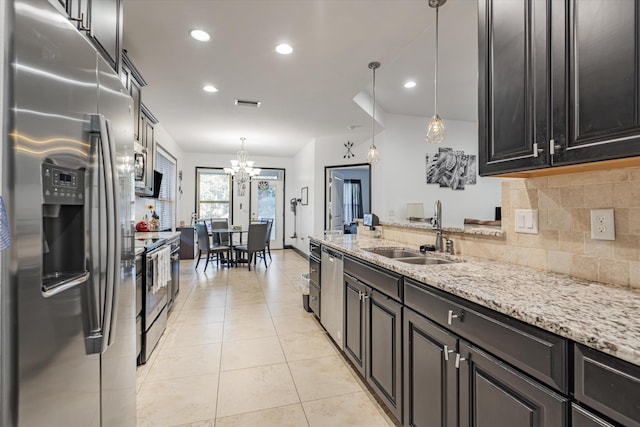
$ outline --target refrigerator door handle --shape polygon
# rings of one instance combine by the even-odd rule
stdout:
[[[113,145],[111,135],[111,126],[104,116],[99,114],[94,116],[100,136],[99,140],[102,162],[101,167],[105,182],[105,193],[106,205],[103,210],[107,223],[106,236],[102,236],[107,242],[106,258],[107,262],[106,277],[106,285],[104,291],[104,302],[101,320],[103,338],[101,352],[105,351],[109,344],[113,322],[116,282],[119,272],[119,266],[116,267],[115,259],[118,254],[118,243],[119,231],[117,225],[117,212],[115,190],[116,185],[114,173]]]
[[[103,115],[90,115],[90,132],[94,134],[95,148],[95,155],[98,160],[95,171],[97,181],[102,183],[97,190],[92,188],[92,201],[97,195],[98,203],[98,221],[105,220],[107,225],[102,233],[102,224],[92,224],[91,231],[91,258],[98,256],[99,260],[92,259],[91,264],[100,270],[94,283],[93,295],[90,299],[92,307],[90,309],[91,315],[91,334],[86,338],[88,354],[103,353],[109,345],[114,309],[114,294],[119,276],[119,269],[115,261],[116,257],[119,253],[119,231],[117,225],[119,208],[116,204],[116,188],[118,184],[114,182],[114,167],[115,163],[112,156],[110,133],[110,126]],[[104,191],[105,199],[105,207],[100,204],[100,191]],[[104,287],[102,282],[103,272],[102,263],[106,260]]]
[[[107,347],[113,344],[116,334],[117,319],[120,283],[120,258],[122,247],[122,232],[119,221],[121,217],[120,210],[120,193],[119,180],[115,147],[115,142],[113,138],[113,129],[110,120],[104,120],[106,135],[107,146],[109,153],[109,158],[110,162],[109,169],[113,178],[109,181],[112,186],[112,205],[107,215],[112,219],[112,231],[109,236],[112,240],[113,245],[109,255],[112,261],[112,277],[110,293],[110,304],[108,322],[108,334],[104,334],[108,338]]]

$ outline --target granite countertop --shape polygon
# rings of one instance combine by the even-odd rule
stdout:
[[[512,317],[640,366],[640,291],[578,279],[569,276],[485,259],[469,257],[454,257],[465,262],[424,266],[404,263],[363,250],[375,247],[408,247],[408,245],[386,239],[372,238],[359,235],[332,236],[331,241],[320,237],[309,236],[313,240],[379,266],[396,272]],[[448,257],[436,252],[433,256]]]
[[[473,225],[465,224],[464,227],[442,227],[442,231],[446,233],[456,233],[477,235],[499,237],[505,237],[505,232],[499,227],[491,226]],[[407,228],[411,228],[427,230],[434,230],[433,226],[430,223],[426,222],[403,220],[380,220],[380,226],[393,226]]]
[[[164,231],[160,232],[135,232],[135,247],[136,251],[140,249],[145,250],[151,250],[165,244],[169,240],[173,239],[180,236],[181,232],[179,231]]]
[[[167,240],[180,235],[180,231],[161,231],[157,232],[135,232],[135,239],[154,239],[158,238],[163,239],[167,239]]]

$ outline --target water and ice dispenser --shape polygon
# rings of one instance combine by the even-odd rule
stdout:
[[[45,161],[42,165],[42,203],[43,249],[42,266],[43,292],[47,297],[47,292],[69,281],[83,277],[87,275],[85,239],[85,168],[76,169],[59,166]]]

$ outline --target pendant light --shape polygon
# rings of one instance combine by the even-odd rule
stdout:
[[[437,113],[437,91],[438,69],[438,41],[439,25],[438,27],[439,19],[439,7],[445,4],[447,0],[429,0],[429,6],[430,6],[436,9],[436,26],[435,49],[435,67],[434,90],[434,114],[429,123],[425,138],[428,143],[440,143],[446,139],[446,129],[442,120]]]
[[[373,61],[368,64],[368,68],[373,71],[373,92],[372,115],[372,140],[371,145],[367,154],[367,162],[370,164],[374,164],[380,162],[380,156],[377,149],[375,145],[375,118],[376,100],[375,89],[376,85],[375,80],[375,73],[376,69],[380,67],[380,62]]]

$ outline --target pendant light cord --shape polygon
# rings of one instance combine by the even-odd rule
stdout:
[[[373,71],[373,96],[372,117],[372,147],[376,149],[375,142],[375,120],[376,98],[375,89],[376,85],[375,80],[376,69],[374,66]]]
[[[438,50],[439,42],[438,44],[439,26],[439,18],[438,20],[439,12],[439,5],[436,8],[436,26],[435,49],[435,67],[434,90],[434,116],[438,115],[437,114],[437,92],[438,70]]]

